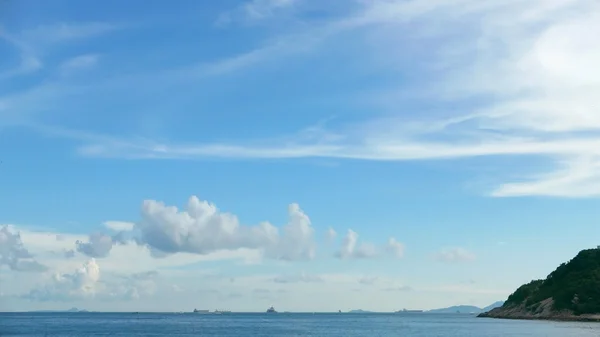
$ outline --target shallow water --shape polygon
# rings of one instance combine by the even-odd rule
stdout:
[[[600,324],[564,322],[499,320],[475,317],[471,315],[415,314],[258,314],[235,314],[216,315],[144,313],[140,314],[120,313],[1,313],[0,318],[0,336],[171,336],[368,336],[461,337],[498,337],[503,336],[526,337],[575,337],[600,336]]]

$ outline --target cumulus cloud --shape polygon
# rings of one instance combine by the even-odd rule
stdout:
[[[463,248],[457,247],[450,248],[445,248],[438,252],[435,256],[437,260],[444,262],[469,262],[475,260],[476,258],[475,254]]]
[[[45,266],[36,261],[31,253],[25,248],[21,239],[20,232],[12,233],[7,226],[3,226],[0,230],[0,267],[4,265],[12,270],[19,271],[43,271],[47,269]]]
[[[32,290],[22,297],[32,300],[44,302],[49,301],[68,301],[74,299],[79,299],[92,298],[95,296],[98,282],[100,278],[100,268],[94,259],[90,259],[79,268],[72,273],[63,274],[55,273],[49,283]]]
[[[76,243],[77,251],[90,257],[99,258],[107,257],[111,250],[113,245],[113,241],[110,236],[99,233],[94,233],[89,236],[89,242],[85,242],[77,241]]]
[[[145,296],[149,296],[153,294],[157,291],[157,287],[156,280],[159,274],[155,271],[149,271],[145,272],[135,273],[131,275],[122,275],[118,276],[116,282],[105,282],[105,292],[103,296],[110,299],[136,300]],[[171,285],[171,290],[179,292],[183,290],[175,285]]]
[[[336,238],[337,234],[337,233],[333,228],[329,227],[326,233],[326,239],[331,242],[332,241]]]
[[[378,253],[376,247],[369,243],[363,243],[358,246],[358,235],[354,230],[349,229],[347,233],[342,242],[342,245],[340,249],[335,255],[337,257],[341,259],[356,259],[371,258],[376,257]]]
[[[404,244],[398,242],[395,238],[391,237],[388,241],[386,246],[386,250],[395,257],[398,258],[402,258],[404,255],[405,248]]]
[[[154,258],[163,258],[176,253],[188,253],[204,255],[226,250],[251,249],[260,252],[263,257],[288,261],[313,259],[316,254],[315,232],[310,219],[297,203],[293,203],[288,206],[288,221],[283,227],[276,227],[268,222],[263,222],[255,226],[242,225],[234,214],[220,211],[213,203],[191,196],[184,211],[154,200],[145,200],[142,205],[142,218],[138,223],[118,222],[108,222],[104,225],[117,233],[111,236],[100,233],[95,233],[89,236],[88,242],[76,241],[76,250],[81,253],[90,257],[101,258],[107,257],[116,243],[125,244],[132,241],[148,248]],[[367,243],[357,244],[358,234],[350,229],[342,242],[342,246],[336,256],[343,259],[376,257],[378,250],[373,244]],[[384,249],[395,256],[402,257],[404,246],[392,237]],[[326,233],[328,239],[333,239],[338,234],[330,227]]]
[[[267,222],[254,226],[241,225],[236,216],[230,213],[221,212],[215,205],[192,196],[189,200],[185,211],[179,211],[176,207],[168,206],[161,202],[150,200],[144,201],[142,207],[142,220],[135,225],[139,233],[138,243],[146,245],[156,251],[166,254],[181,252],[193,253],[202,255],[221,250],[233,250],[241,248],[259,249],[268,257],[285,260],[312,259],[315,255],[314,231],[309,218],[300,208],[298,204],[291,204],[288,208],[289,222],[280,229]]]
[[[64,253],[65,258],[71,258],[75,257],[75,251],[71,249],[72,250],[65,250]]]
[[[45,302],[66,302],[76,300],[98,299],[105,300],[132,300],[139,299],[141,296],[153,294],[156,290],[156,285],[155,280],[158,274],[154,271],[145,272],[128,275],[113,275],[112,279],[101,280],[100,266],[93,257],[71,273],[54,273],[50,279],[45,283],[23,295],[21,297],[32,301]]]
[[[283,234],[278,237],[277,244],[272,247],[267,247],[266,251],[268,256],[279,259],[291,261],[291,260],[312,259],[315,257],[316,246],[314,242],[314,229],[312,228],[310,219],[300,208],[298,204],[294,203],[288,206],[288,210],[289,222],[283,228]]]

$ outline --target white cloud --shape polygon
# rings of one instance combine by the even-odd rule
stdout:
[[[115,273],[107,271],[106,263],[110,258],[95,261],[100,265],[101,275],[88,292],[75,291],[74,283],[64,281],[55,286],[54,276],[43,281],[35,280],[38,286],[29,285],[31,280],[13,277],[23,273],[3,275],[3,291],[6,295],[0,303],[0,308],[12,310],[52,309],[75,306],[89,310],[108,311],[188,311],[194,308],[207,309],[221,308],[237,311],[262,311],[272,304],[280,311],[308,311],[315,310],[332,311],[362,308],[368,310],[387,311],[398,310],[398,302],[409,308],[433,308],[457,303],[466,294],[471,294],[484,304],[493,301],[500,292],[489,289],[476,289],[471,287],[431,284],[424,282],[412,291],[401,278],[382,275],[368,275],[377,280],[370,285],[359,286],[360,275],[349,273],[327,273],[323,274],[291,271],[282,275],[268,274],[241,275],[232,280],[230,276],[207,272],[207,268],[161,270],[158,274],[152,271]],[[77,265],[66,269],[58,274],[70,280],[88,260],[84,260]],[[25,284],[24,290],[15,292],[15,285]],[[316,309],[313,298],[323,299]],[[26,294],[19,298],[13,294]],[[29,298],[33,303],[22,298]]]
[[[337,236],[337,232],[331,227],[329,227],[326,233],[326,239],[330,242],[334,240]]]
[[[314,231],[309,218],[300,208],[298,204],[293,203],[288,206],[289,221],[282,229],[282,233],[279,237],[276,245],[265,249],[267,256],[288,261],[292,260],[313,259],[316,253],[316,245],[314,241]]]
[[[487,104],[471,111],[460,112],[444,121],[416,117],[406,117],[398,120],[386,119],[389,134],[381,135],[381,130],[365,130],[358,134],[348,134],[343,130],[331,130],[349,142],[327,142],[290,144],[284,147],[242,148],[220,145],[220,155],[268,157],[325,157],[358,158],[370,160],[405,160],[502,155],[540,155],[567,161],[567,170],[533,177],[529,182],[504,184],[491,193],[495,196],[533,195],[584,197],[600,195],[600,169],[594,163],[600,159],[600,110],[600,76],[594,63],[600,56],[600,49],[594,41],[600,30],[600,5],[595,1],[541,0],[528,2],[476,1],[417,1],[371,1],[361,14],[332,24],[322,36],[327,37],[332,32],[385,23],[390,25],[389,30],[381,29],[389,39],[399,39],[397,28],[409,21],[418,24],[410,30],[415,34],[420,34],[419,28],[427,26],[427,34],[443,36],[454,28],[464,36],[459,40],[450,40],[445,45],[434,46],[444,58],[433,61],[450,68],[437,73],[433,84],[421,94],[453,100],[484,95],[491,98]],[[389,44],[377,45],[374,51],[392,55]],[[210,147],[196,147],[198,156],[211,156]],[[422,126],[407,137],[406,124]],[[442,127],[431,133],[431,121]],[[452,136],[443,142],[434,138]],[[471,33],[461,30],[472,26]],[[188,155],[194,150],[187,148]]]
[[[266,17],[274,15],[275,12],[284,8],[288,8],[292,6],[298,2],[298,0],[252,0],[243,5],[242,6],[243,10],[248,18],[252,20],[258,20],[263,19]]]
[[[397,258],[402,258],[404,255],[405,247],[403,243],[398,242],[395,238],[391,237],[389,239],[387,243],[386,250],[391,253],[391,254]]]
[[[142,208],[142,220],[135,225],[140,234],[139,242],[157,251],[168,254],[182,252],[205,254],[221,250],[233,250],[243,248],[260,250],[268,257],[285,260],[312,259],[315,254],[314,232],[309,217],[295,204],[291,204],[288,209],[289,221],[281,230],[266,221],[256,226],[242,226],[235,215],[219,211],[215,205],[192,196],[189,200],[185,211],[180,211],[175,207],[167,206],[160,202],[149,200],[144,201]]]
[[[440,251],[436,254],[436,258],[440,261],[447,262],[467,262],[474,261],[476,258],[475,254],[463,248],[457,247],[452,247],[450,248],[445,248]]]
[[[300,0],[251,0],[242,4],[234,10],[223,13],[217,18],[216,23],[217,26],[225,26],[232,23],[240,21],[244,23],[250,23],[264,20],[272,17],[284,10],[288,10],[298,3]]]
[[[86,262],[72,273],[61,274],[56,272],[48,283],[30,291],[28,294],[24,295],[25,298],[37,301],[66,301],[74,299],[78,299],[93,298],[96,293],[98,283],[100,279],[100,267],[93,258]]]
[[[138,273],[163,268],[175,268],[207,261],[228,260],[254,261],[260,258],[262,254],[258,251],[250,249],[220,250],[204,255],[200,255],[188,253],[177,253],[158,259],[152,257],[149,250],[146,246],[140,246],[131,241],[126,244],[119,244],[112,247],[110,254],[101,260],[103,270],[110,273],[125,274]],[[65,259],[65,254],[76,247],[76,242],[85,242],[90,237],[65,233],[35,231],[20,229],[23,243],[37,259],[52,270],[60,270],[65,272],[76,267],[83,262],[84,255],[79,254],[69,259]],[[63,240],[55,240],[58,234]],[[16,229],[16,226],[9,226]]]
[[[43,63],[40,56],[46,52],[45,48],[53,44],[73,40],[89,38],[97,36],[122,28],[123,27],[115,24],[98,22],[72,24],[64,23],[53,25],[41,26],[15,34],[10,34],[0,27],[0,38],[10,43],[18,52],[20,56],[20,62],[19,66],[0,74],[0,80],[6,80],[16,76],[27,75],[43,68]],[[60,69],[63,75],[76,69],[86,68],[95,65],[98,59],[98,55],[88,54],[78,56],[68,60],[61,65]]]
[[[13,231],[9,230],[8,226],[2,226],[0,229],[0,267],[5,266],[14,271],[42,271],[46,270],[46,267],[37,261],[24,245],[19,232],[13,233]]]
[[[338,125],[324,129],[320,136],[308,140],[296,134],[281,140],[266,139],[229,143],[185,145],[175,142],[152,142],[64,132],[62,136],[80,139],[84,144],[77,150],[83,155],[101,157],[187,159],[202,157],[273,158],[327,157],[385,161],[443,159],[514,155],[550,159],[558,166],[543,174],[534,174],[525,181],[504,181],[490,189],[489,194],[499,197],[531,195],[566,197],[594,197],[600,195],[600,110],[600,74],[596,66],[600,48],[594,40],[600,31],[600,6],[597,1],[551,0],[516,1],[435,0],[389,1],[360,2],[360,10],[324,24],[310,25],[305,30],[274,39],[265,46],[209,64],[194,67],[201,75],[216,75],[246,68],[265,61],[313,50],[326,40],[336,38],[349,31],[360,31],[352,41],[368,47],[359,56],[365,66],[382,69],[378,61],[384,60],[386,72],[399,71],[420,75],[422,85],[411,85],[410,95],[426,101],[443,100],[436,105],[461,108],[430,113],[426,112],[399,111],[408,88],[385,88],[395,109],[386,117],[376,116],[357,125]],[[79,30],[67,26],[51,29],[52,35],[64,40],[81,36],[93,36],[95,31],[106,31],[106,25],[93,25]],[[271,14],[273,8],[283,8],[288,2],[263,1],[249,7],[256,18]],[[427,55],[417,54],[415,43],[429,46]],[[511,177],[518,168],[508,168]],[[400,52],[411,57],[397,57]],[[0,101],[0,107],[11,103]],[[37,98],[27,102],[41,102]]]
[[[356,259],[371,258],[376,257],[378,253],[376,247],[369,243],[363,243],[358,246],[358,235],[354,230],[349,229],[347,233],[342,242],[342,245],[340,249],[335,255],[337,257],[341,259]]]
[[[47,44],[65,42],[72,40],[82,39],[94,37],[108,33],[122,28],[122,25],[118,25],[113,23],[103,22],[88,22],[84,23],[64,23],[41,26],[21,32],[18,36],[22,39],[33,45]]]
[[[106,277],[101,278],[100,267],[96,260],[93,258],[85,262],[72,273],[66,273],[62,274],[58,272],[54,273],[51,278],[43,284],[39,285],[25,294],[20,296],[31,301],[44,302],[65,302],[81,300],[91,300],[95,299],[102,300],[120,301],[127,300],[135,300],[139,299],[143,296],[148,296],[154,294],[156,290],[156,286],[155,279],[158,273],[154,271],[136,273],[129,275],[112,275],[112,278],[104,279]]]
[[[7,42],[17,50],[19,54],[20,62],[18,66],[4,72],[0,73],[0,80],[4,80],[9,79],[12,77],[31,73],[43,68],[42,62],[39,58],[35,56],[31,49],[13,36],[2,30],[2,27],[0,27],[0,39],[1,39]]]
[[[76,241],[76,246],[77,251],[90,257],[98,258],[107,257],[111,250],[113,245],[113,241],[111,237],[107,235],[99,233],[94,233],[89,236],[89,242]]]
[[[131,231],[134,229],[135,223],[130,222],[116,221],[106,221],[105,223],[104,221],[104,226],[112,231],[116,232]]]
[[[528,196],[532,195],[549,196],[574,197],[589,197],[598,196],[600,189],[600,156],[596,157],[589,157],[577,158],[565,161],[563,165],[563,169],[534,177],[534,181],[528,182],[511,183],[505,184],[493,191],[493,195],[501,197],[510,196]]]
[[[86,54],[84,55],[80,55],[67,60],[63,63],[62,63],[60,67],[63,74],[67,74],[73,71],[94,67],[98,62],[99,56],[95,54]]]

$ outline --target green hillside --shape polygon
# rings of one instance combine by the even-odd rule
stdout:
[[[520,287],[512,294],[508,298],[504,305],[506,307],[525,304],[528,309],[535,311],[541,302],[549,298],[553,299],[553,310],[558,311],[568,310],[576,315],[587,314],[600,314],[600,245],[599,248],[584,250],[578,253],[576,257],[567,263],[563,263],[544,280],[533,281]]]

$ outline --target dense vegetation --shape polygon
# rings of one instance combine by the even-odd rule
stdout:
[[[514,293],[510,295],[505,304],[506,306],[519,305],[525,302],[526,306],[534,310],[540,302],[549,298],[554,299],[554,310],[570,310],[577,315],[583,314],[600,313],[600,246],[596,249],[582,250],[577,256],[567,263],[563,263],[544,280],[533,281],[518,288]]]

